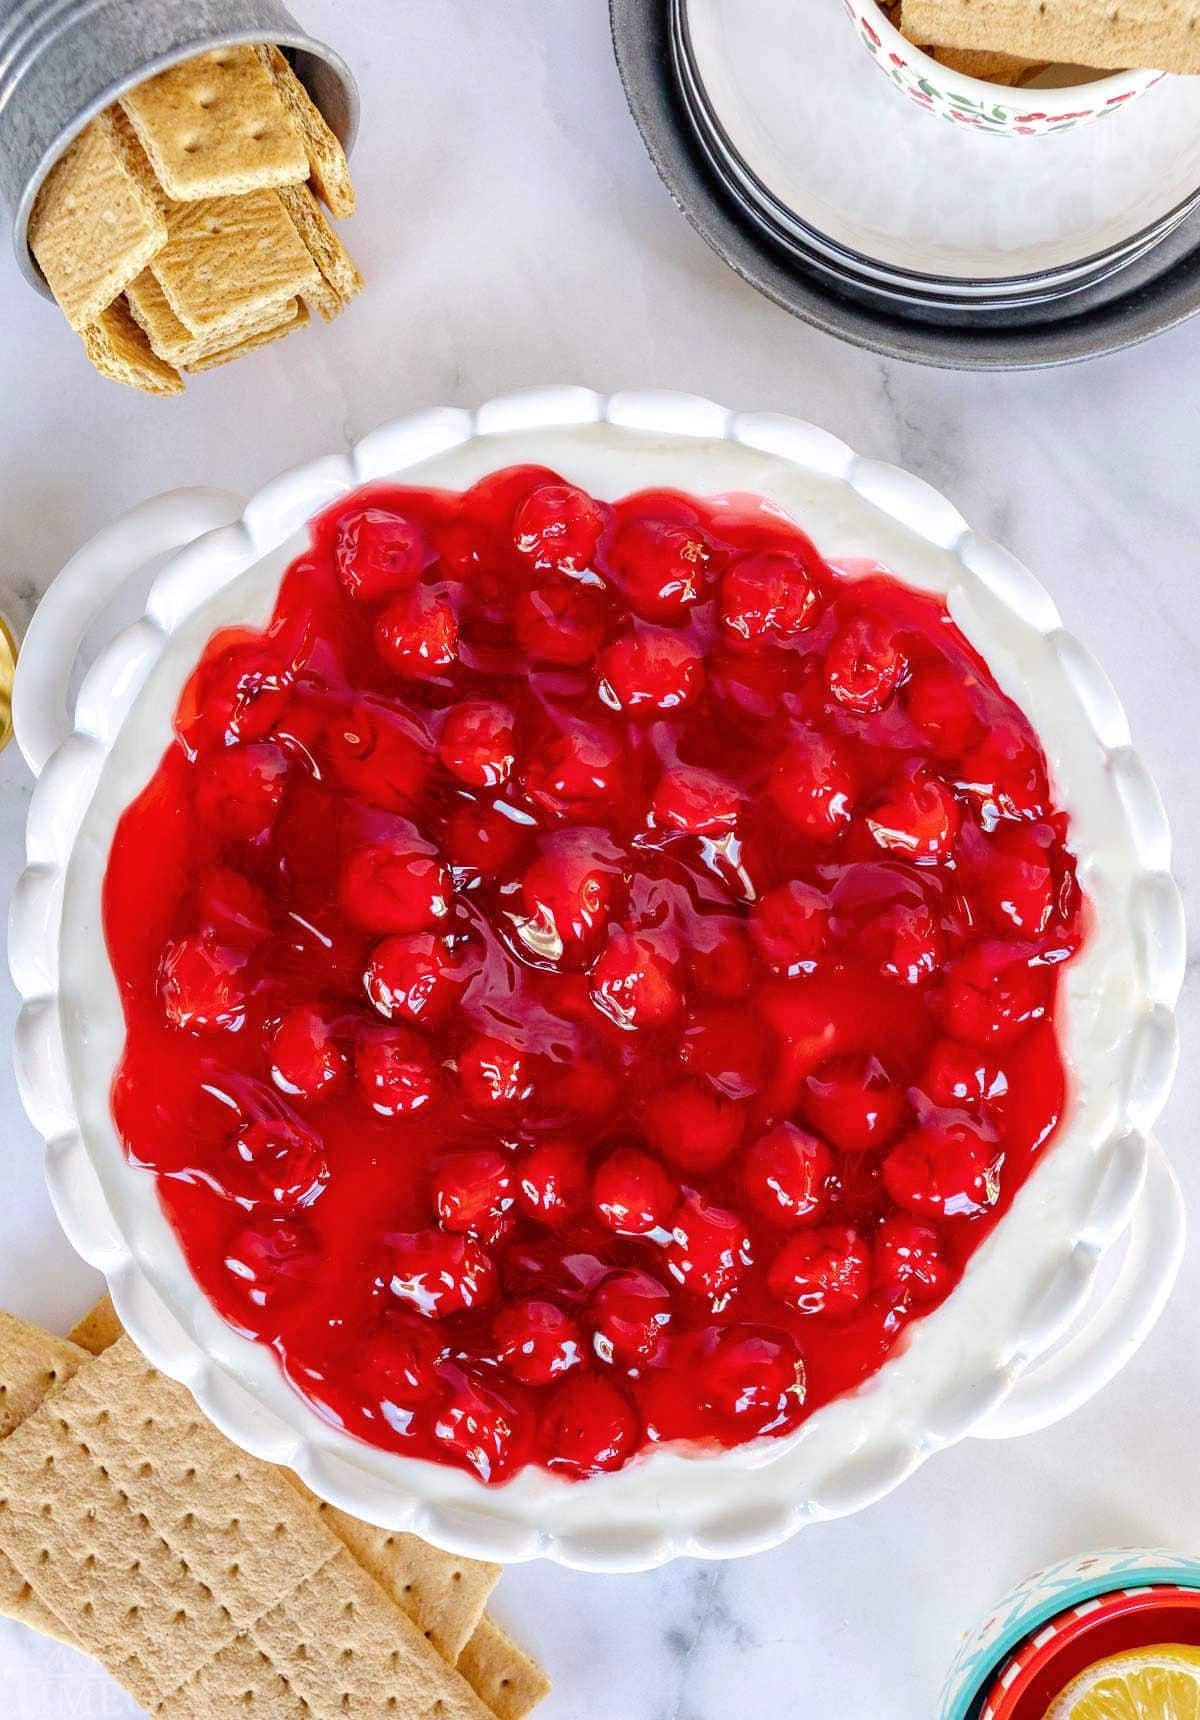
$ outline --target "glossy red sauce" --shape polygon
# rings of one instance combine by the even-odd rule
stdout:
[[[263,632],[222,632],[210,642],[180,702],[173,745],[118,827],[105,881],[105,926],[128,1029],[112,1107],[131,1160],[150,1169],[199,1285],[229,1322],[267,1345],[319,1412],[370,1443],[505,1479],[530,1462],[572,1478],[623,1465],[652,1442],[686,1439],[713,1449],[784,1432],[877,1369],[909,1323],[944,1299],[1057,1125],[1066,1087],[1053,1018],[1060,970],[1081,941],[1082,899],[1037,737],[937,602],[873,568],[835,572],[797,529],[752,497],[705,501],[658,491],[600,504],[541,468],[501,471],[464,494],[385,487],[351,497],[319,521]]]

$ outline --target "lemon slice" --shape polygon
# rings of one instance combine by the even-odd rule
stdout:
[[[1059,1696],[1046,1715],[1046,1720],[1200,1720],[1200,1648],[1167,1644],[1128,1652],[1102,1660],[1082,1674]]]

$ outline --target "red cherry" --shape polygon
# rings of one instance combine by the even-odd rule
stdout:
[[[270,1052],[272,1080],[282,1092],[310,1101],[327,1098],[343,1084],[349,1067],[347,1058],[335,1042],[331,1028],[322,1014],[314,1008],[299,1006],[286,1012],[272,1036]]]
[[[310,1283],[320,1267],[320,1254],[314,1234],[305,1222],[296,1218],[274,1219],[262,1216],[246,1224],[225,1243],[222,1263],[227,1275],[226,1284],[251,1315],[266,1312],[291,1299]]]
[[[754,907],[751,924],[755,942],[770,967],[776,972],[794,975],[811,970],[826,949],[829,915],[826,897],[814,886],[794,879],[769,890]]]
[[[408,1234],[391,1233],[388,1237],[391,1268],[388,1284],[394,1297],[428,1319],[442,1319],[449,1315],[482,1307],[492,1300],[496,1286],[496,1270],[490,1255],[475,1238],[430,1229]]]
[[[828,1184],[834,1170],[833,1154],[823,1141],[789,1123],[782,1123],[758,1139],[746,1153],[741,1172],[742,1190],[747,1202],[759,1215],[780,1225],[795,1226],[813,1221],[828,1205]]]
[[[857,714],[870,715],[884,710],[908,674],[908,660],[886,623],[869,616],[858,616],[846,624],[835,637],[826,654],[825,671],[830,691],[839,704]]]
[[[986,824],[990,825],[1000,818],[1037,819],[1044,815],[1049,801],[1049,789],[1044,761],[1034,740],[1015,724],[1001,721],[992,724],[981,742],[963,758],[955,777],[955,787],[979,805]]]
[[[465,800],[455,807],[446,824],[442,844],[447,861],[456,869],[481,872],[491,877],[502,875],[514,864],[526,841],[526,830],[494,807]]]
[[[499,1392],[448,1363],[439,1368],[445,1393],[434,1424],[434,1435],[444,1449],[486,1484],[499,1483],[518,1467],[522,1449],[520,1424],[513,1408]]]
[[[672,1314],[670,1294],[660,1281],[647,1272],[636,1269],[625,1269],[606,1276],[593,1296],[589,1316],[593,1330],[593,1345],[595,1353],[603,1363],[629,1368],[654,1361],[662,1348],[666,1329],[670,1323]]]
[[[364,1397],[369,1403],[401,1409],[428,1401],[439,1386],[436,1368],[443,1352],[440,1339],[426,1322],[415,1317],[394,1313],[370,1340],[358,1376]]]
[[[862,954],[877,962],[885,975],[910,985],[919,985],[940,971],[944,955],[944,939],[928,907],[922,902],[895,902],[862,929],[855,941]]]
[[[529,1103],[534,1091],[531,1062],[527,1055],[512,1045],[490,1036],[479,1036],[468,1043],[458,1057],[458,1074],[463,1097],[469,1105],[484,1112],[511,1111]]]
[[[918,768],[895,784],[867,813],[867,824],[877,844],[886,851],[899,854],[919,864],[945,858],[954,847],[960,824],[960,813],[951,791],[941,780]]]
[[[324,749],[331,768],[345,788],[369,804],[389,811],[406,812],[420,799],[427,777],[427,755],[407,728],[391,713],[366,700],[358,700],[349,711],[332,720],[325,730]]]
[[[739,795],[732,785],[714,773],[695,767],[677,765],[664,773],[655,792],[651,808],[654,824],[661,829],[696,836],[719,837],[732,831],[736,825],[739,808]]]
[[[1002,931],[1032,938],[1039,936],[1049,925],[1055,908],[1055,884],[1050,861],[1055,836],[1048,825],[1001,825],[987,841],[987,858],[979,881],[995,924]]]
[[[822,843],[836,840],[850,825],[853,815],[854,784],[850,771],[840,752],[830,739],[814,732],[793,740],[784,750],[773,767],[768,785],[770,797],[783,817],[809,839]]]
[[[514,715],[509,707],[492,700],[472,700],[459,705],[449,712],[443,725],[438,747],[439,755],[446,768],[460,780],[474,787],[496,787],[506,782],[512,772],[514,761]]]
[[[380,655],[389,666],[403,677],[417,679],[435,676],[457,662],[459,645],[458,619],[448,599],[423,586],[395,600],[381,615],[375,625],[375,643]]]
[[[185,692],[176,726],[189,749],[265,741],[287,708],[294,676],[267,644],[257,639],[233,644],[203,662]]]
[[[657,1159],[631,1146],[619,1146],[597,1167],[592,1184],[592,1204],[601,1221],[618,1234],[641,1235],[665,1226],[678,1201],[678,1190]]]
[[[548,1468],[576,1479],[621,1468],[637,1447],[640,1431],[636,1413],[615,1385],[589,1374],[572,1375],[555,1395],[543,1433]]]
[[[592,662],[604,642],[609,613],[605,599],[600,592],[568,583],[537,587],[518,595],[514,610],[517,639],[523,650],[533,659],[569,666],[581,666]]]
[[[738,1214],[715,1204],[696,1191],[687,1190],[672,1219],[672,1240],[666,1251],[667,1269],[676,1282],[692,1293],[723,1306],[735,1290],[752,1258],[751,1244],[744,1222]]]
[[[682,999],[673,975],[672,965],[650,939],[616,926],[609,928],[607,943],[591,974],[591,995],[597,1009],[620,1028],[630,1031],[664,1026],[678,1014]]]
[[[378,1013],[386,1019],[426,1024],[443,1017],[453,997],[453,987],[449,980],[447,955],[442,940],[429,932],[387,937],[372,950],[364,977],[366,995]]]
[[[348,596],[361,603],[376,603],[414,585],[432,558],[432,550],[420,526],[400,515],[379,507],[370,507],[345,517],[338,527],[334,556],[339,579]]]
[[[771,1327],[737,1323],[715,1330],[711,1345],[700,1366],[698,1383],[701,1399],[736,1428],[742,1439],[780,1431],[796,1422],[805,1400],[806,1383],[803,1359],[795,1339],[785,1332]]]
[[[906,1110],[905,1095],[891,1080],[881,1063],[872,1056],[847,1056],[828,1060],[812,1072],[805,1082],[802,1103],[804,1116],[815,1130],[843,1152],[863,1152],[881,1147],[896,1134]]]
[[[577,807],[590,808],[619,801],[622,748],[616,739],[602,731],[577,725],[568,732],[558,735],[532,756],[524,774],[524,785],[529,797],[544,809],[559,817],[569,816]]]
[[[448,919],[452,885],[444,866],[432,854],[413,849],[400,842],[379,843],[353,852],[344,866],[339,893],[343,909],[356,923],[377,934],[418,932],[432,928]]]
[[[901,1215],[895,1215],[882,1221],[875,1239],[875,1279],[880,1288],[890,1295],[906,1295],[917,1304],[940,1300],[950,1286],[950,1269],[943,1255],[939,1233],[935,1227]]]
[[[517,1197],[519,1206],[529,1215],[552,1227],[559,1227],[582,1210],[587,1199],[587,1165],[584,1153],[572,1143],[561,1141],[546,1141],[530,1148],[519,1159],[517,1169]]]
[[[944,1023],[951,1034],[976,1046],[1001,1047],[1011,1044],[1047,1014],[1052,975],[1049,969],[1032,965],[1030,947],[990,941],[975,945],[947,971],[942,1000]]]
[[[904,689],[903,702],[908,716],[939,759],[959,758],[974,745],[982,733],[982,727],[973,709],[972,692],[978,690],[978,680],[972,671],[939,660],[916,666]]]
[[[577,573],[590,567],[605,523],[603,506],[581,490],[566,483],[542,484],[532,491],[517,509],[513,523],[513,541],[519,552],[539,568],[552,568],[564,573]]]
[[[238,1031],[245,1021],[246,999],[244,972],[247,960],[244,952],[221,942],[212,933],[200,933],[168,944],[160,964],[158,984],[165,1015],[174,1027],[196,1031],[225,1030]]]
[[[318,1138],[309,1131],[282,1119],[249,1123],[233,1142],[233,1155],[237,1165],[236,1192],[253,1200],[269,1203],[288,1213],[311,1206],[321,1194],[329,1180],[329,1167]]]
[[[749,991],[753,976],[753,957],[749,941],[735,922],[720,923],[714,916],[711,921],[697,926],[693,932],[694,941],[689,958],[691,977],[699,990],[726,1000],[742,997]]]
[[[720,619],[723,632],[734,643],[751,646],[772,640],[784,642],[793,638],[814,620],[818,597],[802,564],[790,555],[774,553],[748,555],[734,564],[721,579]]]
[[[675,633],[645,627],[617,639],[601,653],[597,661],[600,697],[611,709],[649,720],[684,709],[695,701],[704,686],[705,673],[702,659],[693,645]]]
[[[703,533],[693,527],[652,518],[634,517],[621,523],[609,552],[609,561],[620,580],[631,609],[645,619],[668,622],[682,620],[688,609],[705,593],[712,554],[711,546]]]
[[[281,748],[266,742],[231,747],[208,756],[199,765],[195,800],[202,819],[227,839],[254,840],[268,835],[282,802],[286,784],[287,760]]]
[[[944,1038],[934,1045],[920,1088],[936,1106],[948,1108],[961,1107],[976,1109],[984,1103],[1002,1100],[1009,1092],[1008,1076],[1000,1065],[982,1049]]]
[[[865,1300],[871,1285],[871,1260],[867,1245],[854,1227],[829,1225],[797,1233],[784,1244],[772,1263],[768,1275],[768,1288],[773,1296],[800,1314],[840,1317],[850,1314]]]
[[[895,1204],[918,1217],[976,1217],[995,1204],[999,1194],[998,1172],[993,1168],[994,1152],[970,1130],[953,1125],[946,1129],[918,1128],[907,1135],[891,1149],[883,1164],[884,1187]]]
[[[543,840],[539,856],[529,867],[522,884],[523,903],[537,941],[526,938],[536,950],[551,949],[557,944],[568,950],[590,941],[605,926],[613,899],[616,876],[612,868],[599,861],[598,847],[609,847],[604,833],[582,830],[555,832]]]
[[[413,1114],[428,1105],[434,1097],[437,1083],[436,1072],[424,1043],[414,1033],[401,1029],[381,1029],[364,1034],[355,1050],[355,1072],[360,1091],[373,1110],[384,1117]]]
[[[515,1197],[515,1177],[511,1159],[493,1148],[454,1151],[441,1159],[435,1167],[431,1191],[437,1219],[444,1229],[455,1232],[475,1232],[491,1237],[497,1224],[512,1207]]]
[[[260,888],[232,868],[216,867],[203,876],[197,893],[196,908],[198,922],[202,933],[215,934],[218,943],[224,941],[245,946],[256,944],[266,937],[271,929],[271,910],[266,896]]]
[[[524,1384],[537,1387],[553,1383],[579,1364],[583,1354],[583,1339],[577,1322],[556,1304],[548,1300],[530,1299],[510,1304],[499,1312],[494,1323],[494,1333],[500,1357],[511,1375]]]
[[[706,1080],[718,1094],[733,1100],[752,1099],[762,1088],[767,1052],[760,1025],[751,1012],[743,1008],[704,1004],[690,1010],[680,1041],[679,1060],[692,1076]]]
[[[643,1123],[647,1139],[658,1154],[683,1170],[704,1173],[724,1162],[741,1142],[745,1120],[738,1107],[703,1083],[696,1081],[682,1081],[651,1096],[644,1106]]]

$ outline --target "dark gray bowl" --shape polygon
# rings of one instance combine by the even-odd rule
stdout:
[[[673,78],[668,0],[609,0],[615,52],[630,109],[661,178],[680,209],[703,238],[746,281],[807,323],[854,345],[908,361],[946,368],[985,370],[1039,368],[1079,361],[1129,347],[1182,323],[1200,310],[1200,210],[1191,215],[1148,255],[1121,272],[1119,292],[1112,281],[1047,305],[1044,316],[984,309],[944,319],[925,305],[899,306],[812,268],[748,217],[745,205],[700,151]]]

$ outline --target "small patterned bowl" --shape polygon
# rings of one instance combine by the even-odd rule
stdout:
[[[949,69],[915,46],[890,23],[875,0],[843,0],[862,43],[882,72],[917,105],[957,125],[1000,136],[1025,137],[1071,129],[1117,112],[1160,81],[1166,74],[1151,70],[1124,71],[1076,85],[1055,89],[1016,88],[980,80]]]
[[[1164,1603],[1172,1591],[1200,1591],[1200,1558],[1159,1550],[1116,1549],[1064,1560],[1027,1579],[1005,1595],[983,1622],[963,1639],[946,1681],[937,1711],[937,1720],[1017,1720],[1010,1698],[1018,1693],[1013,1687],[1027,1669],[1026,1643],[1033,1656],[1071,1636],[1078,1624],[1111,1611],[1129,1611],[1130,1590],[1140,1597],[1161,1585]],[[1177,1619],[1165,1634],[1140,1640],[1195,1640],[1190,1633],[1180,1638]],[[1134,1643],[1098,1644],[1095,1658]]]

